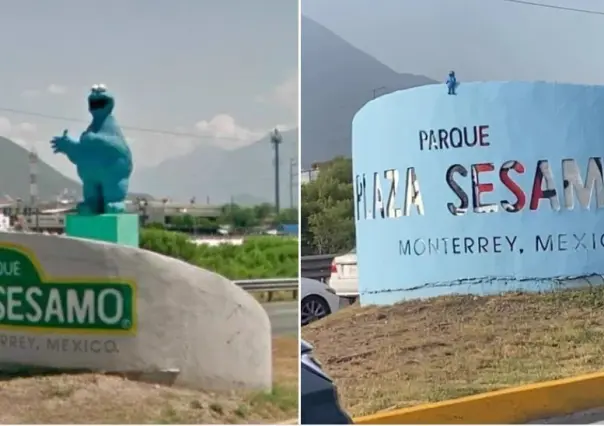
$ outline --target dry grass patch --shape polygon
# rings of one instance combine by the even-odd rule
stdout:
[[[368,307],[352,306],[303,329],[303,338],[314,344],[317,357],[337,383],[345,407],[355,416],[374,413],[378,411],[449,399],[519,385],[573,376],[602,370],[604,366],[604,288],[591,288],[544,294],[510,294],[486,297],[450,296],[418,301],[403,302],[389,307]]]
[[[274,338],[273,343],[275,386],[271,393],[246,394],[234,392],[215,393],[168,387],[131,381],[120,377],[97,374],[59,375],[9,379],[0,381],[0,423],[54,423],[77,423],[90,424],[94,423],[125,424],[134,423],[227,424],[274,423],[297,416],[297,400],[298,343],[296,338]]]

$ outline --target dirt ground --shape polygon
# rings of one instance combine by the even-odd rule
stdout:
[[[302,337],[314,345],[317,358],[336,382],[344,406],[354,417],[384,410],[449,399],[504,388],[598,371],[604,368],[604,288],[585,289],[544,294],[510,294],[489,297],[455,296],[405,302],[390,307],[350,307],[302,329]]]
[[[96,374],[64,375],[6,379],[0,381],[0,424],[16,423],[89,424],[99,423],[112,424],[168,423],[189,424],[229,424],[274,423],[297,417],[298,399],[298,363],[299,345],[296,338],[274,338],[273,343],[274,375],[275,385],[272,393],[239,394],[235,393],[212,393],[167,387],[130,381],[119,377]]]

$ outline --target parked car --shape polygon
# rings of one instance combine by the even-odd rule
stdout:
[[[340,405],[337,389],[331,378],[324,372],[320,364],[314,357],[312,353],[313,349],[311,345],[303,340],[301,340],[301,368],[300,372],[301,376],[301,424],[352,424],[353,422],[350,416],[344,411]]]
[[[301,298],[300,309],[301,325],[303,326],[322,318],[336,311],[340,308],[340,299],[335,293],[335,291],[326,284],[317,280],[302,277],[300,283]]]
[[[329,286],[334,289],[338,296],[349,298],[356,298],[358,294],[357,253],[356,255],[356,248],[343,255],[337,256],[333,259],[331,266],[331,275],[329,281]]]

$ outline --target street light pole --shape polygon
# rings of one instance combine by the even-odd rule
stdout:
[[[290,204],[290,208],[293,209],[294,205],[294,179],[297,175],[295,168],[296,169],[297,162],[294,158],[290,158],[290,173],[289,186]]]
[[[279,146],[282,142],[282,136],[278,129],[274,129],[270,137],[270,141],[274,148],[275,153],[274,160],[275,182],[275,208],[277,215],[280,211],[280,193],[279,170]]]

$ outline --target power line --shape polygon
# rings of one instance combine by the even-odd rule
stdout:
[[[503,1],[523,5],[539,7],[552,9],[565,11],[597,15],[604,15],[604,11],[597,11],[584,9],[559,6],[528,1],[520,0],[501,0]]]
[[[149,133],[174,136],[195,138],[199,139],[226,140],[238,141],[241,139],[225,136],[218,136],[200,135],[192,133],[171,131],[167,130],[130,126],[124,125],[120,125],[121,128],[128,130]],[[47,114],[10,108],[0,107],[0,111],[23,115],[43,118],[52,120],[56,120],[74,122],[87,123],[90,122],[82,119]]]

